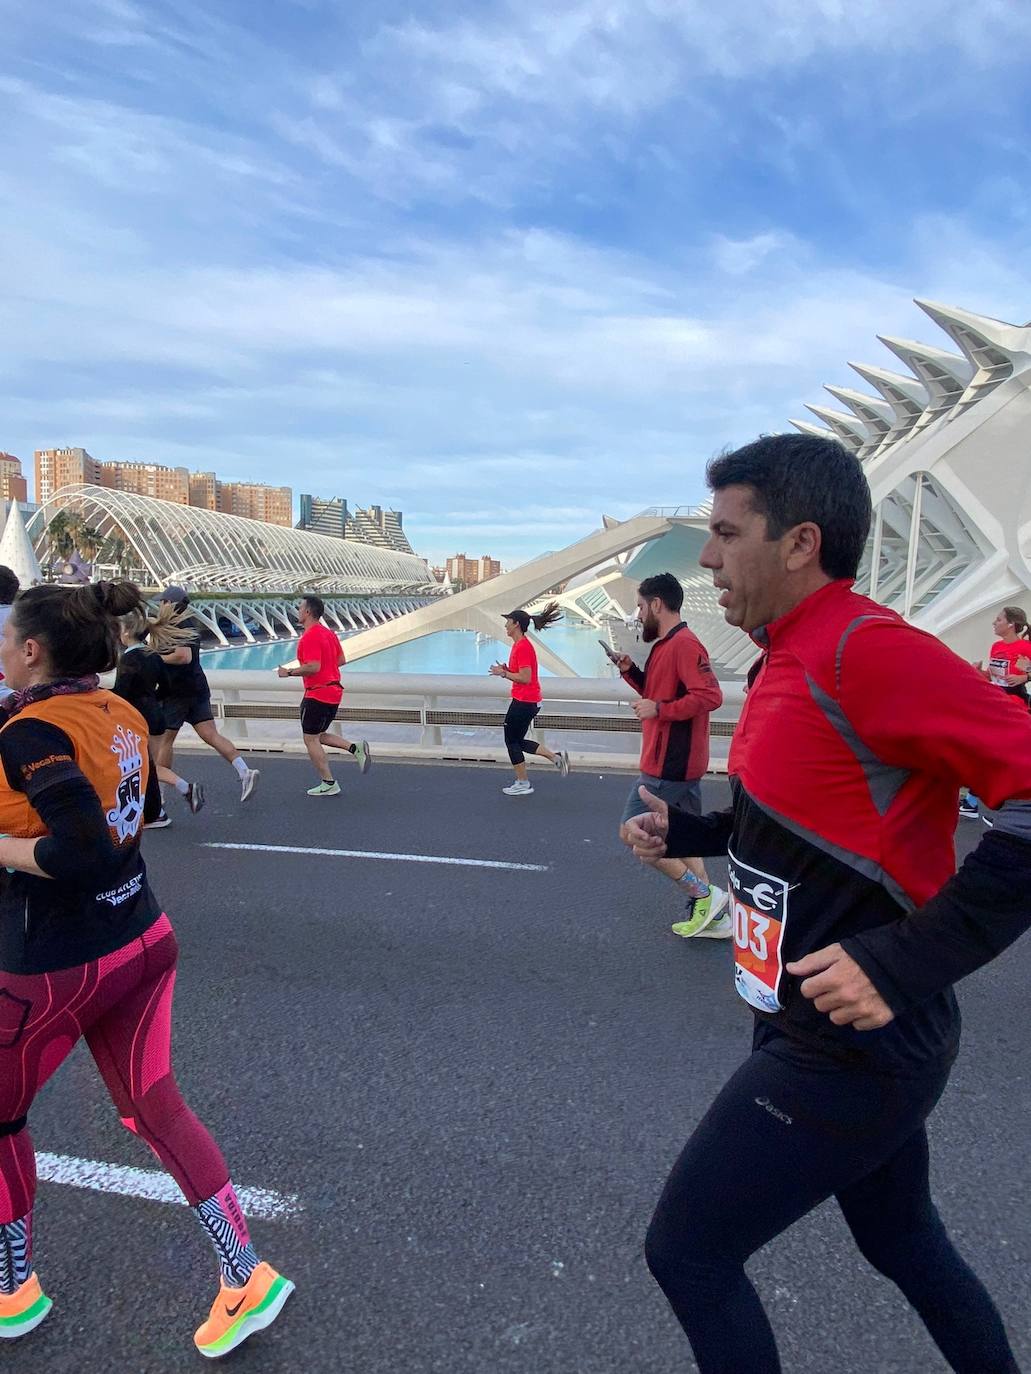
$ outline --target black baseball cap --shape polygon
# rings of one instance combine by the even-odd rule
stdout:
[[[531,617],[525,610],[517,609],[503,615],[505,620],[512,620],[519,624],[525,634],[529,626]]]
[[[176,585],[170,585],[163,591],[158,599],[162,602],[170,602],[177,605],[189,603],[189,597],[184,587]]]

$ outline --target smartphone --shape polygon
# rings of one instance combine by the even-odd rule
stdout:
[[[613,664],[617,664],[622,656],[614,651],[607,642],[599,638],[597,642],[599,643],[610,660]]]

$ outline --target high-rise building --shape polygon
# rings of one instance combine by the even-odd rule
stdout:
[[[217,509],[221,512],[268,523],[289,527],[293,525],[292,510],[292,490],[288,487],[276,487],[255,483],[234,483],[216,482]]]
[[[288,527],[292,525],[292,488],[245,482],[220,482],[212,471],[190,473],[186,468],[139,462],[98,461],[81,448],[36,450],[35,459],[37,502],[43,503],[62,487],[69,485],[92,485],[240,516],[259,521]]]
[[[347,501],[342,498],[323,499],[302,493],[299,498],[301,515],[296,527],[339,538],[405,553],[414,552],[403,530],[403,515],[400,511],[386,510],[376,504],[366,508],[350,508]]]
[[[479,565],[478,560],[469,558],[463,553],[447,558],[446,563],[447,576],[453,584],[458,584],[464,587],[469,587],[475,585],[479,582]]]
[[[309,494],[299,495],[299,508],[300,516],[296,528],[341,539],[347,538],[347,526],[350,518],[347,501],[342,498],[317,498]]]
[[[12,454],[0,450],[0,500],[25,503],[27,499],[27,484],[21,468],[21,460]]]
[[[214,472],[192,472],[189,476],[189,503],[191,507],[213,510],[217,510],[217,480]]]
[[[139,462],[101,462],[100,467],[100,485],[111,489],[168,501],[183,505],[189,505],[189,473],[185,467],[170,468],[162,465]]]
[[[478,559],[468,558],[464,553],[455,555],[446,560],[446,571],[450,581],[469,587],[488,580],[499,575],[501,571],[501,562],[486,555]]]
[[[361,542],[406,553],[414,552],[403,530],[403,516],[400,511],[385,510],[376,504],[367,508],[356,508],[349,521],[348,536]]]
[[[56,491],[65,486],[82,484],[101,485],[101,463],[95,459],[83,448],[69,447],[35,451],[35,496],[37,503],[41,504],[50,499]]]

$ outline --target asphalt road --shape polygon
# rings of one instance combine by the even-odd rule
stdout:
[[[679,1329],[643,1265],[642,1236],[667,1168],[717,1089],[748,1050],[750,1018],[733,991],[727,945],[680,941],[668,933],[678,894],[624,853],[613,835],[629,780],[624,776],[542,776],[531,799],[502,796],[503,770],[379,765],[364,779],[350,763],[337,765],[346,793],[337,799],[307,799],[308,765],[296,759],[261,760],[262,785],[242,810],[230,771],[216,759],[183,755],[182,769],[209,785],[209,808],[145,840],[155,888],[174,920],[182,950],[175,1019],[177,1072],[189,1101],[219,1139],[237,1181],[300,1196],[299,1215],[253,1224],[258,1249],[299,1287],[276,1326],[229,1358],[239,1371],[381,1374],[673,1374],[695,1369]],[[40,1183],[35,1261],[55,1310],[38,1332],[0,1352],[0,1365],[25,1374],[193,1370],[201,1364],[190,1337],[215,1293],[209,1244],[186,1208]],[[1031,1370],[1027,1277],[1031,1230],[1025,1157],[1031,1117],[1027,1078],[1031,944],[1025,942],[964,986],[965,1048],[932,1126],[937,1197],[954,1234],[998,1299],[1023,1362]],[[769,1246],[750,1266],[778,1334],[786,1373],[931,1374],[946,1367],[895,1290],[865,1267],[830,1205]],[[115,1163],[154,1166],[145,1147],[122,1130],[82,1046],[41,1095],[31,1120],[37,1149]],[[202,848],[203,841],[325,847],[541,864],[541,872]],[[711,805],[723,803],[725,783],[706,786]],[[967,821],[960,836],[967,845],[979,829]]]

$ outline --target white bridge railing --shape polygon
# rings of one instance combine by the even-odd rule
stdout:
[[[455,758],[454,731],[500,730],[510,695],[509,683],[487,676],[354,673],[343,669],[345,692],[338,718],[346,732],[347,723],[374,723],[410,727],[402,732],[410,746],[417,742],[419,754]],[[532,735],[539,740],[556,731],[581,737],[572,747],[590,757],[605,757],[623,764],[638,757],[640,724],[631,707],[637,696],[620,679],[547,676],[541,682],[544,698]],[[300,679],[279,679],[274,672],[221,670],[208,673],[215,710],[229,736],[268,748],[298,743],[297,719],[302,690]],[[711,719],[713,766],[721,767],[743,702],[742,682],[723,683],[724,703]],[[260,723],[291,722],[293,728],[279,730]],[[625,737],[626,748],[620,748],[619,736]],[[609,738],[591,741],[600,734]],[[496,745],[489,752],[497,757]]]

